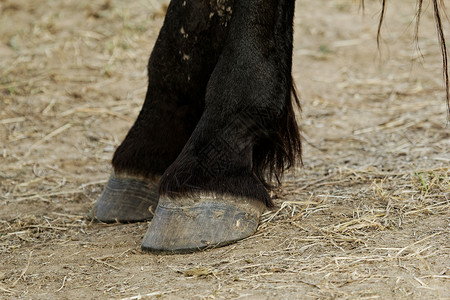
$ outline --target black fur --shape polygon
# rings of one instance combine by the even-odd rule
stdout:
[[[193,131],[203,111],[206,85],[222,50],[228,28],[227,23],[231,14],[209,0],[186,1],[182,0],[173,0],[169,5],[164,23],[149,60],[148,69],[149,80],[146,98],[142,109],[136,121],[115,153],[112,161],[115,172],[148,177],[162,174],[178,155]],[[232,0],[224,1],[220,3],[232,3]]]
[[[149,61],[149,84],[146,99],[138,118],[125,139],[116,151],[113,160],[115,172],[147,177],[164,173],[160,185],[160,194],[181,195],[206,192],[223,193],[253,198],[262,201],[270,207],[272,203],[267,190],[270,186],[267,181],[274,176],[278,179],[285,168],[293,165],[301,150],[299,130],[295,120],[294,105],[298,103],[291,77],[294,0],[254,0],[174,1],[169,6],[165,21]]]
[[[291,73],[292,57],[292,27],[294,8],[294,0],[235,0],[228,35],[221,55],[208,82],[205,100],[205,109],[200,120],[183,150],[175,161],[162,176],[159,194],[182,195],[207,191],[249,197],[262,201],[269,206],[273,205],[267,192],[266,174],[279,176],[284,168],[292,165],[300,151],[300,137],[295,117],[291,95],[293,86]]]

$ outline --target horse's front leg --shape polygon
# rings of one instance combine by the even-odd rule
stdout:
[[[187,252],[209,247],[221,246],[247,237],[256,231],[262,211],[272,204],[265,182],[265,176],[267,172],[271,175],[281,172],[285,166],[293,162],[295,156],[300,150],[300,141],[291,101],[292,27],[294,8],[294,0],[235,0],[227,38],[221,54],[207,85],[204,112],[191,136],[178,157],[164,173],[160,185],[160,201],[153,219],[142,244],[144,251]]]

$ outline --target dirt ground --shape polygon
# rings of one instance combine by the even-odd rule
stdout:
[[[0,5],[0,299],[40,299],[105,298],[132,299],[159,297],[172,299],[225,298],[272,299],[334,298],[348,299],[450,299],[450,239],[449,208],[450,140],[441,70],[441,59],[431,12],[428,5],[420,26],[420,54],[413,43],[415,0],[389,1],[380,53],[375,43],[380,1],[367,1],[364,16],[359,10],[358,1],[346,0],[297,1],[295,26],[294,75],[301,96],[303,109],[299,116],[304,138],[304,164],[287,173],[281,187],[273,193],[277,209],[265,213],[255,235],[230,246],[187,255],[153,255],[140,251],[140,242],[149,224],[98,224],[90,222],[84,217],[102,190],[111,170],[110,160],[114,151],[138,114],[146,89],[146,63],[164,17],[164,1],[144,0],[130,1],[108,0],[1,0]],[[450,36],[450,26],[446,20],[445,26]]]

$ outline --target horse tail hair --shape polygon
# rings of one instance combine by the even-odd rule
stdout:
[[[443,78],[445,85],[446,98],[448,115],[450,119],[450,80],[449,76],[448,55],[448,50],[447,48],[445,34],[442,22],[443,16],[448,20],[449,19],[446,13],[446,8],[443,0],[432,0],[434,17],[441,52],[442,62],[443,69],[442,67]],[[423,0],[417,0],[417,9],[415,19],[416,19],[415,26],[415,37],[414,37],[416,45],[418,45],[419,30],[419,26],[423,9]],[[377,43],[378,49],[380,49],[381,37],[381,30],[382,26],[385,16],[386,10],[387,0],[382,0],[382,6],[377,31]],[[364,0],[361,0],[361,4],[364,10]]]

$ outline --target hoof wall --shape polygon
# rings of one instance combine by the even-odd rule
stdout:
[[[88,215],[89,219],[108,223],[115,222],[135,222],[149,220],[154,216],[149,210],[155,211],[158,201],[158,180],[149,180],[127,176],[117,176],[112,173],[101,195],[94,204]]]
[[[142,247],[143,251],[170,253],[189,253],[208,248],[220,247],[237,241],[252,235],[256,230],[259,223],[259,219],[265,208],[265,204],[252,199],[228,196],[208,196],[188,197],[173,199],[165,197],[161,197],[153,219],[143,240]]]

